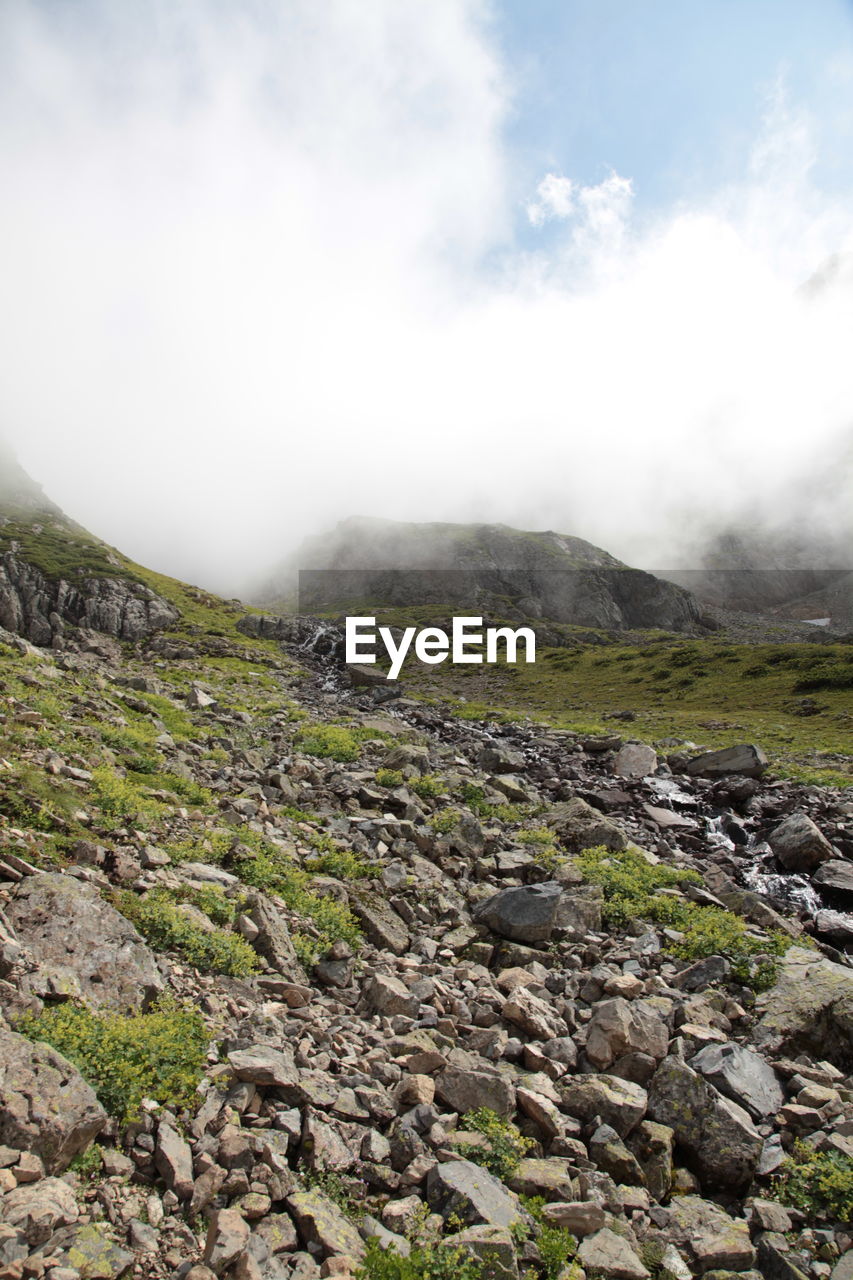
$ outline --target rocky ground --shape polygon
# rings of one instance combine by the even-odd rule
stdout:
[[[302,637],[279,649],[255,620],[240,634],[213,614],[211,626],[124,642],[70,629],[48,650],[3,633],[0,899],[0,1280],[123,1276],[305,1280],[363,1269],[369,1280],[463,1277],[634,1280],[761,1274],[769,1280],[851,1280],[853,1271],[853,990],[853,806],[848,793],[774,780],[761,751],[752,745],[709,755],[681,742],[634,743],[627,723],[614,736],[588,738],[527,723],[502,726],[465,722],[369,683],[353,685]]]

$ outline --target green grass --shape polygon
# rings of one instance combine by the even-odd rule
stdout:
[[[447,663],[429,669],[412,662],[402,669],[407,693],[447,700],[458,718],[503,721],[529,716],[576,732],[614,732],[614,724],[605,717],[627,708],[637,713],[629,732],[647,742],[672,736],[714,748],[754,740],[767,750],[774,767],[808,769],[820,784],[852,786],[850,696],[853,649],[847,643],[736,644],[718,639],[687,640],[664,633],[647,636],[641,643],[608,643],[537,649],[537,663],[459,668]],[[817,715],[797,715],[800,696],[808,685],[821,709]]]
[[[95,1013],[82,1005],[69,1002],[45,1009],[40,1015],[23,1020],[19,1029],[32,1040],[45,1040],[77,1066],[84,1078],[90,1083],[105,1109],[121,1123],[137,1118],[142,1099],[147,1097],[178,1111],[193,1106],[197,1086],[205,1066],[209,1037],[200,1011],[164,998],[150,1012],[135,1014]]]
[[[141,582],[127,561],[118,552],[102,543],[80,528],[60,521],[48,514],[21,513],[19,518],[9,520],[0,527],[0,553],[11,551],[13,542],[18,544],[16,554],[34,567],[46,578],[51,581],[62,579],[74,582],[90,577],[119,578]]]

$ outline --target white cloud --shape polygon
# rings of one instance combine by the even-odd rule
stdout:
[[[547,221],[554,218],[565,219],[574,214],[576,206],[574,198],[575,184],[568,178],[549,172],[539,184],[536,191],[536,199],[527,205],[527,212],[530,223],[537,227],[541,226]]]
[[[5,355],[0,414],[25,463],[73,515],[141,559],[188,577],[232,588],[271,562],[291,539],[357,511],[403,518],[485,518],[578,532],[626,556],[652,555],[662,536],[780,489],[824,452],[850,420],[853,380],[844,340],[850,302],[838,289],[806,301],[795,289],[829,254],[850,246],[851,211],[814,187],[810,122],[776,99],[751,171],[701,208],[681,208],[651,224],[637,217],[631,181],[614,173],[590,187],[546,174],[527,208],[533,227],[548,226],[547,249],[513,248],[514,196],[503,133],[512,98],[509,78],[492,44],[486,0],[434,0],[416,7],[393,0],[220,4],[156,1],[139,9],[92,0],[64,8],[33,3],[0,8],[0,149],[6,192],[0,216],[0,342]]]

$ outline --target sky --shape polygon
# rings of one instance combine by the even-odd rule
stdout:
[[[302,538],[354,513],[403,519],[488,520],[579,535],[645,568],[683,563],[707,528],[749,515],[777,522],[802,512],[817,526],[836,531],[853,506],[836,476],[853,424],[853,165],[853,3],[838,0],[434,0],[423,6],[383,0],[11,0],[0,6],[0,427],[29,471],[70,515],[142,563],[228,593],[248,590]]]

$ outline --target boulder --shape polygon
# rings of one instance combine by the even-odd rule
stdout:
[[[488,1224],[478,1224],[444,1238],[439,1247],[453,1250],[461,1249],[484,1264],[486,1272],[491,1280],[516,1280],[519,1274],[515,1246],[511,1232],[507,1228]]]
[[[564,1111],[587,1123],[597,1116],[604,1122],[612,1126],[620,1137],[626,1137],[646,1115],[648,1100],[645,1089],[634,1083],[608,1074],[594,1074],[576,1077],[566,1084],[559,1084],[558,1089]]]
[[[179,1199],[186,1200],[192,1196],[194,1183],[192,1154],[189,1144],[176,1130],[162,1121],[158,1128],[154,1157],[156,1166],[167,1186]]]
[[[853,969],[834,963],[810,950],[793,947],[781,958],[778,980],[773,987],[759,995],[755,1003],[759,1020],[753,1032],[753,1041],[758,1048],[766,1052],[794,1057],[802,1053],[830,1061],[843,1070],[853,1069]]]
[[[504,1119],[510,1117],[515,1109],[515,1090],[511,1080],[499,1072],[485,1067],[462,1067],[450,1064],[435,1078],[435,1095],[453,1110],[463,1114],[481,1107],[489,1108]]]
[[[692,1195],[674,1197],[670,1207],[666,1238],[685,1254],[696,1274],[701,1275],[711,1270],[746,1271],[755,1264],[755,1252],[750,1239],[749,1227],[745,1220],[733,1218],[717,1204]]]
[[[501,1010],[501,1015],[504,1020],[520,1028],[529,1036],[537,1040],[549,1040],[566,1035],[568,1030],[567,1025],[551,1005],[531,992],[528,987],[519,986],[516,990],[505,1002]]]
[[[121,1012],[143,1008],[165,988],[153,953],[131,923],[104,900],[96,887],[64,874],[48,873],[24,879],[5,911],[19,938],[39,966],[38,980],[60,995],[82,998],[92,1008],[106,1007]]]
[[[546,820],[549,826],[553,828],[566,848],[576,853],[588,848],[602,845],[613,851],[622,851],[628,847],[628,838],[618,823],[604,815],[578,796],[568,801],[554,806]]]
[[[365,934],[370,942],[379,949],[391,951],[396,955],[403,955],[408,951],[410,943],[410,933],[403,920],[381,895],[368,890],[352,889],[349,895],[349,904],[352,911],[361,924]]]
[[[473,912],[473,918],[499,936],[509,940],[535,946],[550,940],[555,924],[558,906],[565,889],[556,880],[533,885],[514,887],[503,890],[478,905]]]
[[[602,1276],[607,1280],[646,1280],[651,1275],[627,1240],[606,1227],[584,1239],[578,1251],[577,1261],[586,1272]]]
[[[810,817],[802,813],[793,813],[772,830],[767,839],[772,850],[781,865],[787,870],[793,872],[810,872],[824,863],[834,860],[835,856],[831,845]]]
[[[513,1224],[523,1219],[523,1213],[517,1196],[506,1188],[500,1180],[480,1166],[464,1160],[454,1160],[433,1166],[427,1177],[426,1194],[429,1205],[446,1219],[455,1214],[464,1222],[470,1224],[484,1223],[505,1228],[512,1228]]]
[[[812,877],[812,884],[822,891],[853,898],[853,862],[835,859],[823,863]]]
[[[755,1120],[777,1115],[785,1100],[783,1090],[773,1069],[761,1056],[737,1044],[728,1043],[721,1045],[708,1045],[691,1059],[690,1066],[701,1073],[717,1090],[748,1110]]]
[[[285,1087],[296,1084],[298,1074],[295,1067],[292,1053],[289,1049],[281,1050],[265,1044],[257,1044],[242,1050],[232,1051],[228,1056],[228,1061],[237,1079],[246,1082],[268,1087]]]
[[[32,1184],[23,1184],[8,1192],[0,1201],[0,1221],[20,1232],[33,1251],[51,1237],[57,1229],[75,1223],[79,1216],[79,1209],[73,1188],[60,1178],[49,1177]]]
[[[270,899],[260,893],[255,893],[249,898],[247,916],[258,931],[252,944],[257,952],[268,962],[274,972],[285,975],[296,982],[304,982],[305,976],[295,952],[286,923]]]
[[[357,1229],[330,1198],[317,1189],[296,1192],[287,1198],[287,1205],[296,1224],[299,1235],[305,1246],[322,1252],[324,1257],[343,1255],[360,1260],[364,1257],[365,1245]]]
[[[764,1143],[745,1110],[721,1094],[698,1073],[673,1055],[665,1059],[653,1077],[649,1089],[649,1113],[651,1118],[671,1128],[691,1167],[707,1190],[742,1189],[752,1180]]]
[[[654,773],[658,764],[657,754],[653,748],[645,744],[637,742],[628,742],[622,746],[615,756],[612,763],[612,771],[618,777],[636,778],[644,777]]]
[[[133,1254],[119,1245],[105,1223],[88,1222],[77,1227],[61,1256],[63,1265],[87,1280],[115,1280],[129,1272],[137,1260]],[[151,1232],[154,1237],[155,1250],[160,1248],[155,1233]]]
[[[211,1215],[206,1236],[203,1255],[204,1263],[217,1275],[221,1275],[244,1254],[249,1241],[250,1226],[236,1209],[220,1209]]]
[[[85,1151],[107,1122],[107,1116],[91,1088],[72,1064],[48,1044],[32,1042],[24,1037],[0,1027],[0,1144],[38,1154],[49,1174],[62,1173],[75,1156]]]
[[[599,1070],[605,1070],[625,1053],[638,1052],[659,1060],[666,1056],[669,1040],[668,1027],[653,1008],[641,1001],[630,1002],[617,996],[598,1005],[588,1026],[586,1049],[587,1059]]]
[[[741,744],[703,753],[687,762],[686,771],[689,775],[716,778],[734,774],[750,777],[758,777],[767,769],[769,761],[760,747],[752,744]]]

